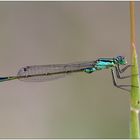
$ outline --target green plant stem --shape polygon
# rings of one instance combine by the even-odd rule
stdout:
[[[131,112],[131,127],[134,129],[131,129],[131,134],[130,138],[139,138],[139,114],[138,116],[139,110],[137,113],[137,111],[132,109]]]
[[[132,75],[136,75],[134,76],[132,76],[131,81],[132,89],[131,87],[130,104],[130,138],[140,138],[139,122],[139,118],[140,104],[140,96],[139,79],[139,73],[137,60],[137,56],[135,44],[135,15],[134,11],[135,13],[135,8],[134,1],[131,1],[130,4],[130,27],[131,43],[131,53],[132,67],[131,71]]]

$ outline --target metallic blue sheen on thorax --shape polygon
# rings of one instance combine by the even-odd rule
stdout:
[[[89,73],[90,73],[100,70],[111,68],[115,66],[115,65],[114,61],[111,61],[107,60],[109,61],[105,60],[106,61],[102,60],[98,60],[94,66],[93,68],[86,68],[84,71],[84,72]]]
[[[112,61],[110,62],[98,61],[95,66],[97,69],[98,70],[106,69],[112,67],[116,66],[115,65]]]

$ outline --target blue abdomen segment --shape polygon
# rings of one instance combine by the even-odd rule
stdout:
[[[8,81],[11,80],[18,79],[18,77],[16,76],[13,76],[9,77],[0,77],[0,82]]]
[[[97,71],[95,68],[86,68],[84,71],[84,72],[89,73],[91,73]]]
[[[8,79],[8,77],[0,77],[0,82],[7,81]]]

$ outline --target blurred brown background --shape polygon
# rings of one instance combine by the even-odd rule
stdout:
[[[28,65],[32,65],[67,63],[78,61],[96,60],[99,57],[114,57],[118,55],[125,55],[128,59],[128,63],[130,63],[130,43],[129,2],[0,2],[0,66],[0,76],[15,75],[20,67]],[[18,81],[18,80],[0,83],[0,138],[129,138],[129,94],[114,87],[112,83],[112,78],[109,70],[105,70],[88,75],[85,73],[74,74],[63,79],[48,82],[38,83],[31,83]],[[140,33],[138,26],[140,25],[140,3],[136,1],[137,37],[137,47],[140,43],[139,41]],[[129,83],[129,80],[125,80],[120,83]],[[129,74],[130,70],[126,73]]]

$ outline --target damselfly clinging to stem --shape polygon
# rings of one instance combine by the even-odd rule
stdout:
[[[132,65],[128,65],[126,66],[122,69],[120,69],[120,65],[126,65],[127,63],[126,58],[122,56],[118,56],[114,58],[100,58],[94,61],[84,62],[75,63],[67,64],[60,64],[42,65],[37,65],[22,67],[18,72],[17,76],[0,77],[0,82],[7,81],[11,80],[18,79],[22,81],[33,82],[41,82],[46,81],[53,80],[64,77],[70,73],[83,72],[88,73],[92,73],[100,70],[107,69],[111,69],[111,72],[114,86],[117,86],[115,87],[128,91],[130,90],[126,88],[132,86],[130,85],[118,85],[116,81],[116,78],[123,79],[131,77],[132,76],[123,76],[122,78],[121,73],[122,73],[128,68]]]

